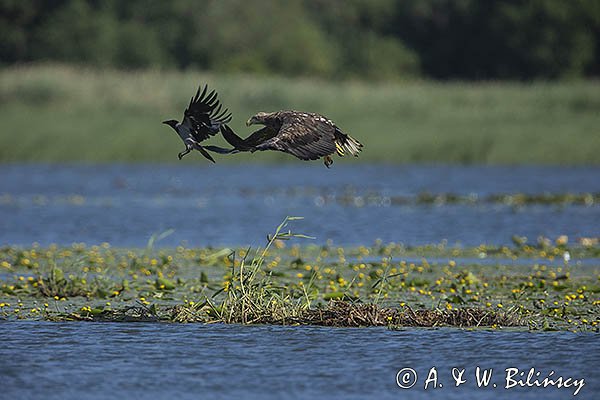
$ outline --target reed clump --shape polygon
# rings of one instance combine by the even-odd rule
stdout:
[[[301,217],[286,217],[282,223],[277,227],[273,235],[267,235],[267,244],[264,249],[258,249],[254,258],[249,263],[247,257],[249,250],[241,259],[237,268],[235,253],[231,254],[233,258],[232,266],[231,279],[225,282],[224,291],[226,295],[219,307],[211,306],[221,322],[228,323],[255,324],[259,323],[276,324],[285,324],[300,317],[309,307],[310,303],[308,296],[303,296],[299,298],[293,298],[285,287],[273,280],[271,271],[266,271],[264,267],[265,260],[271,247],[278,241],[284,241],[293,238],[311,238],[305,235],[293,233],[289,230],[285,231],[290,221],[301,219]]]

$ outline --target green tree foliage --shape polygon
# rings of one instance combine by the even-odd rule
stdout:
[[[95,11],[87,2],[77,1],[65,3],[64,7],[55,8],[48,18],[43,18],[34,35],[34,39],[31,44],[33,53],[42,60],[55,60],[72,62],[83,61],[97,65],[113,65],[118,41],[116,21],[111,15],[103,11]]]
[[[335,44],[305,12],[299,1],[284,2],[277,0],[268,0],[257,2],[248,2],[240,0],[210,2],[198,23],[205,28],[196,33],[195,40],[200,46],[201,52],[209,54],[208,67],[213,69],[229,71],[278,72],[294,75],[303,74],[329,75],[334,72]]]
[[[0,0],[0,60],[4,64],[44,60],[123,68],[198,68],[210,70],[292,75],[307,75],[331,78],[409,79],[419,76],[439,78],[480,79],[550,79],[600,75],[600,3],[596,0],[233,0],[127,0]]]
[[[407,0],[398,3],[393,20],[387,27],[389,32],[404,39],[408,45],[416,49],[421,58],[425,74],[440,78],[456,77],[470,79],[511,78],[556,78],[582,75],[596,67],[600,61],[600,55],[597,50],[600,42],[600,3],[595,0],[509,0],[497,1],[461,0]]]

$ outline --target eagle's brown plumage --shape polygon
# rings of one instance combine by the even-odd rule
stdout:
[[[276,150],[291,154],[302,160],[314,160],[324,157],[325,164],[328,168],[333,162],[330,156],[336,153],[340,156],[344,156],[347,152],[357,157],[363,145],[355,139],[344,133],[329,119],[319,114],[295,111],[280,111],[269,113],[260,112],[249,119],[246,125],[259,124],[266,125],[245,139],[240,138],[226,125],[221,125],[221,131],[225,139],[238,151]]]

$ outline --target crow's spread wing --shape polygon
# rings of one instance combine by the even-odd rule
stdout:
[[[231,113],[229,113],[227,108],[223,108],[218,99],[218,95],[214,89],[207,94],[208,87],[205,85],[201,93],[200,86],[194,98],[192,97],[188,106],[184,112],[184,117],[182,123],[191,133],[195,142],[201,142],[218,133],[221,125],[228,123],[231,119]]]
[[[291,111],[281,113],[282,124],[280,129],[276,136],[254,147],[260,150],[277,150],[289,153],[303,160],[315,160],[321,157],[329,155],[335,152],[336,148],[334,140],[335,126],[331,121],[317,114],[304,113]]]

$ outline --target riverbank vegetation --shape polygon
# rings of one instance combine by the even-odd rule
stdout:
[[[402,83],[374,83],[355,81],[328,81],[304,78],[288,78],[202,72],[190,70],[185,72],[151,70],[126,72],[83,68],[61,65],[28,65],[0,69],[0,117],[4,123],[0,135],[0,163],[31,162],[178,162],[177,153],[182,150],[182,143],[161,121],[179,117],[199,84],[207,83],[218,91],[221,102],[233,112],[232,128],[244,137],[253,132],[243,125],[247,118],[259,111],[294,109],[319,112],[331,118],[346,132],[359,139],[366,146],[358,159],[336,159],[336,163],[432,163],[597,165],[600,160],[600,137],[597,133],[600,122],[600,85],[597,81],[539,82],[532,83],[498,82],[483,83],[414,81]],[[217,162],[301,162],[282,152],[217,156]],[[180,162],[203,165],[205,161],[196,153]],[[220,135],[209,142],[226,146]]]

